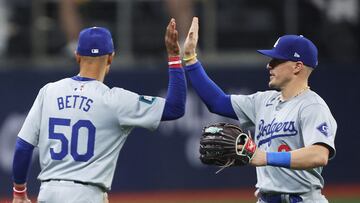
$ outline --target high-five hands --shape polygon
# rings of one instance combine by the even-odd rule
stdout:
[[[184,51],[183,60],[187,66],[196,63],[197,60],[196,56],[196,51],[198,40],[198,34],[199,26],[198,19],[197,17],[193,17],[192,23],[185,41],[184,46]],[[180,51],[178,31],[176,29],[176,22],[174,18],[172,18],[169,23],[166,30],[165,39],[165,43],[167,51],[168,57],[176,57],[180,56]]]
[[[185,41],[184,46],[184,54],[183,61],[184,61],[186,65],[190,65],[196,63],[197,60],[196,55],[196,51],[198,40],[198,34],[199,26],[198,19],[197,17],[193,17],[192,23]]]
[[[174,18],[172,18],[169,23],[166,30],[165,39],[165,43],[167,51],[168,57],[171,57],[180,56],[180,48],[178,40],[178,32],[176,29],[176,23]]]

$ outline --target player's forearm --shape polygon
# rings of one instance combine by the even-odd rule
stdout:
[[[216,85],[208,76],[202,67],[201,62],[194,63],[196,64],[184,67],[187,72],[189,80],[190,80],[193,87],[196,92],[208,108],[210,112],[235,119],[238,119],[233,109],[231,102],[230,95],[226,95],[219,86]]]
[[[264,166],[268,165],[271,166],[282,167],[300,170],[304,170],[324,166],[327,164],[329,152],[327,148],[321,145],[314,145],[299,149],[289,152],[265,152],[259,148],[254,157],[251,161],[252,166]]]
[[[291,168],[294,169],[307,169],[319,167],[327,165],[329,153],[329,150],[325,147],[321,145],[312,145],[310,146],[292,151],[291,152]]]
[[[24,140],[18,137],[16,141],[15,151],[13,161],[13,177],[14,183],[18,184],[20,185],[25,183],[26,181],[27,175],[29,168],[31,160],[34,147],[34,146],[28,143]]]
[[[31,160],[34,147],[34,146],[22,139],[18,137],[16,141],[15,150],[13,161],[13,182],[14,180],[13,187],[13,203],[29,203],[32,202],[28,199],[27,194],[27,190],[26,183],[27,175]]]
[[[177,119],[183,116],[185,112],[186,94],[186,88],[187,90],[185,75],[184,70],[181,68],[170,68],[169,71],[169,84],[164,109],[161,120],[163,121],[168,120],[172,120]]]

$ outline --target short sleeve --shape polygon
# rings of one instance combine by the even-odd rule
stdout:
[[[249,95],[231,95],[231,100],[232,106],[239,120],[240,124],[240,125],[248,127],[248,126],[252,126],[254,125],[256,120],[256,116],[257,106],[259,106],[261,102],[268,97],[270,92],[269,91],[267,92],[257,92],[253,94]]]
[[[337,128],[337,124],[330,111],[327,107],[321,104],[312,104],[305,107],[300,113],[300,123],[302,131],[304,144],[305,146],[309,146],[318,143],[327,144],[325,145],[329,146],[330,153],[329,157],[330,159],[334,157],[336,152],[334,142]]]
[[[121,126],[133,127],[141,127],[146,128],[150,130],[155,130],[159,125],[164,108],[165,102],[165,98],[158,97],[139,95],[133,92],[119,88],[112,88],[106,96],[106,100],[105,102],[110,108],[117,118]]]
[[[31,144],[35,146],[37,146],[38,145],[40,129],[42,113],[43,100],[44,98],[45,90],[47,86],[44,86],[39,92],[27,116],[19,133],[18,136],[19,137]]]

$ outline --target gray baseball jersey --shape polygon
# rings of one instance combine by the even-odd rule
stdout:
[[[281,92],[275,91],[270,91],[260,92],[250,95],[231,95],[232,106],[239,119],[240,125],[247,127],[255,126],[254,140],[259,148],[267,152],[273,152],[290,151],[312,145],[316,143],[323,143],[330,147],[330,158],[334,157],[335,153],[334,141],[337,128],[337,124],[330,111],[327,105],[321,97],[311,90],[307,90],[300,94],[286,101],[280,101]],[[322,176],[321,177],[322,167],[305,170],[295,170],[279,167],[265,166],[263,167],[257,167],[257,182],[256,187],[263,192],[300,193],[308,192],[312,189],[317,188],[322,188],[324,184]]]
[[[33,145],[39,148],[41,171],[38,177],[41,180],[53,179],[74,180],[97,184],[109,189],[112,181],[119,153],[128,135],[135,126],[154,129],[159,125],[165,102],[163,98],[139,95],[121,88],[110,88],[98,81],[76,76],[45,85],[39,92],[18,136]]]

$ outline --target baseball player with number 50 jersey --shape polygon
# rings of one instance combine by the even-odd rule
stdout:
[[[184,114],[186,95],[186,79],[179,59],[180,51],[175,20],[171,19],[166,31],[165,42],[169,59],[169,85],[166,99],[158,97],[137,95],[139,94],[120,88],[110,88],[103,84],[104,78],[108,72],[114,56],[114,48],[111,34],[107,29],[99,27],[91,27],[81,31],[76,52],[76,59],[80,66],[80,73],[75,76],[46,84],[39,92],[18,136],[13,163],[13,177],[14,181],[13,194],[13,203],[31,202],[27,197],[26,178],[34,146],[39,148],[41,171],[38,178],[41,182],[41,186],[37,202],[48,203],[78,203],[82,202],[91,203],[107,202],[107,193],[110,189],[119,153],[127,137],[134,127],[141,127],[153,130],[157,128],[161,121],[178,119]]]
[[[256,127],[253,137],[257,147],[255,153],[251,153],[250,164],[256,166],[257,176],[256,193],[259,203],[281,203],[285,202],[292,203],[302,202],[311,203],[324,203],[329,201],[321,194],[321,190],[324,186],[324,181],[321,175],[322,170],[330,158],[335,157],[335,146],[334,141],[337,128],[337,124],[324,100],[308,87],[308,79],[311,72],[315,70],[318,64],[317,56],[318,52],[316,46],[306,37],[299,35],[284,35],[279,38],[271,50],[257,50],[262,54],[272,58],[266,67],[269,74],[269,87],[276,90],[259,92],[249,95],[227,95],[208,77],[201,64],[196,57],[196,51],[198,27],[198,22],[195,18],[184,46],[185,57],[191,59],[186,61],[185,69],[194,89],[211,112],[238,120],[241,127],[252,126]],[[244,146],[236,145],[240,152]]]

